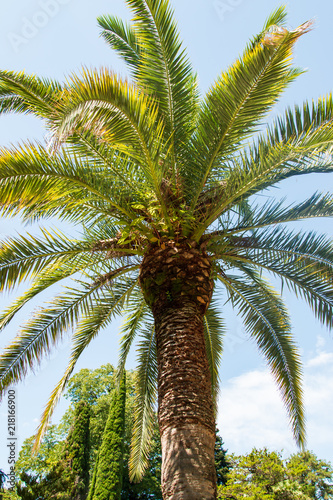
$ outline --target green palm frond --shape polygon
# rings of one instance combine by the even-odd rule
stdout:
[[[63,376],[57,384],[53,390],[42,414],[40,422],[36,431],[34,445],[32,451],[37,452],[40,446],[42,440],[47,430],[48,425],[51,418],[54,410],[56,406],[66,387],[66,385],[75,367],[76,362],[79,356],[77,356],[73,353],[72,353],[70,361],[67,367]]]
[[[287,14],[286,7],[285,5],[281,5],[271,12],[269,16],[267,17],[263,30],[264,32],[268,30],[270,28],[278,26],[278,27],[282,28],[286,26],[287,18]]]
[[[51,265],[48,267],[43,269],[43,273],[39,277],[35,279],[31,287],[20,296],[13,301],[10,305],[1,312],[0,317],[0,330],[6,327],[14,317],[22,308],[26,304],[33,298],[51,286],[85,269],[87,265],[87,259],[83,259],[81,255],[79,262],[76,261],[71,263],[67,261],[61,263],[57,262],[56,265]]]
[[[221,170],[219,162],[225,162],[229,155],[237,150],[244,139],[257,130],[261,119],[271,108],[283,90],[299,75],[301,71],[291,68],[291,57],[293,45],[303,32],[307,31],[308,26],[304,25],[293,31],[282,30],[277,28],[271,34],[268,30],[255,44],[248,47],[242,57],[237,60],[230,68],[219,77],[208,93],[203,103],[199,114],[198,125],[190,153],[192,159],[189,179],[190,187],[197,193],[201,192],[215,168]],[[192,204],[193,210],[198,198],[194,197]],[[270,43],[270,36],[275,40]]]
[[[108,15],[98,17],[97,21],[102,30],[101,34],[105,41],[123,58],[135,75],[139,65],[141,49],[135,31],[132,26],[127,23],[125,23],[120,19],[116,17]]]
[[[324,324],[331,328],[333,327],[333,253],[332,240],[322,235],[317,236],[314,232],[306,233],[295,233],[282,228],[269,232],[268,230],[255,237],[252,244],[253,248],[249,248],[245,251],[239,252],[238,256],[228,256],[229,260],[240,261],[247,261],[280,277],[292,291],[301,296],[307,301],[317,318]]]
[[[4,351],[1,357],[0,372],[0,391],[2,395],[7,387],[11,384],[20,381],[26,375],[28,368],[33,369],[33,367],[41,361],[42,356],[48,353],[51,349],[62,337],[67,330],[75,325],[81,314],[88,310],[91,302],[91,297],[96,291],[97,287],[93,288],[88,285],[84,285],[80,290],[71,290],[65,295],[61,295],[54,299],[51,306],[35,313],[34,317],[28,321],[14,340]]]
[[[293,175],[333,171],[331,152],[333,136],[332,124],[333,116],[333,100],[331,95],[314,102],[310,105],[306,101],[302,108],[297,107],[287,110],[284,117],[278,118],[268,130],[266,135],[262,134],[255,145],[251,147],[236,159],[235,163],[231,164],[230,175],[226,175],[227,184],[228,188],[225,193],[225,197],[232,201],[241,196],[252,194],[284,179]]]
[[[225,331],[225,327],[217,307],[216,299],[215,302],[211,303],[204,317],[204,328],[206,351],[210,368],[213,399],[215,407],[215,411],[217,411],[217,401],[219,386],[219,370],[223,347],[223,338]]]
[[[11,112],[32,113],[40,117],[49,119],[53,114],[54,110],[54,106],[62,92],[62,87],[60,83],[49,79],[43,79],[39,78],[34,75],[27,75],[22,72],[20,73],[0,70],[0,113]]]
[[[235,223],[230,230],[225,230],[228,236],[239,233],[256,230],[268,226],[307,219],[333,216],[333,196],[329,193],[324,194],[320,193],[315,193],[311,196],[302,202],[285,207],[285,199],[277,202],[270,200],[262,205],[254,205],[249,212],[245,214]],[[216,239],[223,238],[223,230],[216,232]]]
[[[57,107],[57,118],[52,121],[52,128],[54,133],[53,145],[57,146],[65,141],[74,142],[78,141],[85,142],[87,146],[91,146],[91,141],[87,145],[86,131],[97,140],[103,142],[134,160],[137,169],[141,171],[146,183],[154,193],[158,200],[165,220],[169,223],[169,218],[161,191],[163,172],[165,168],[159,159],[160,150],[164,149],[162,138],[164,124],[158,115],[158,109],[154,100],[146,96],[134,86],[120,79],[106,69],[98,71],[84,70],[81,77],[73,75],[70,83],[63,92],[61,100]]]
[[[287,27],[287,11],[285,5],[281,5],[270,13],[265,22],[262,31],[257,35],[250,40],[247,46],[248,50],[255,48],[256,46],[266,34],[271,32],[276,33],[283,33],[285,28]]]
[[[121,334],[119,358],[117,373],[118,381],[122,379],[128,354],[132,346],[136,336],[140,330],[144,322],[150,314],[150,312],[140,288],[137,288],[130,296],[128,303],[124,312],[125,320],[121,330]]]
[[[79,242],[73,241],[73,246],[71,247],[68,241],[64,240],[64,246],[58,245],[58,251],[63,253],[60,258],[54,246],[47,250],[46,244],[44,247],[47,253],[41,252],[41,247],[33,248],[32,254],[27,255],[26,249],[23,249],[22,255],[16,254],[13,255],[14,262],[12,261],[7,262],[9,269],[4,269],[10,276],[2,278],[4,283],[10,279],[10,286],[7,282],[7,288],[12,287],[23,280],[27,279],[27,272],[32,273],[32,269],[36,276],[30,288],[19,297],[0,314],[0,330],[6,327],[20,309],[33,298],[51,286],[61,281],[78,273],[87,274],[87,270],[93,267],[95,274],[99,272],[99,276],[93,280],[103,285],[104,281],[100,277],[103,273],[103,266],[106,260],[105,252],[100,251],[98,256],[96,256],[96,251],[92,254],[91,241]],[[117,269],[117,261],[119,258],[112,261],[108,260],[108,267],[107,265],[108,277],[112,272],[113,279],[123,274],[122,267]],[[136,265],[125,268],[125,271],[130,271],[138,267]],[[45,266],[45,259],[49,262]],[[38,272],[36,271],[35,266],[38,266]],[[34,243],[38,240],[34,237]],[[18,267],[12,266],[17,263]]]
[[[171,7],[167,0],[127,0],[128,5],[134,14],[133,25],[141,51],[140,64],[136,76],[136,80],[139,86],[157,99],[159,113],[166,125],[166,137],[172,141],[171,162],[174,170],[179,147],[186,141],[193,130],[197,99],[198,95],[196,79],[181,42]]]
[[[80,356],[84,350],[102,329],[109,325],[113,318],[118,315],[136,285],[136,280],[128,280],[120,285],[116,292],[109,290],[105,290],[102,296],[97,296],[93,298],[93,303],[91,308],[82,319],[72,337],[72,348],[69,363],[63,376],[52,392],[52,393],[43,413],[36,435],[34,449],[37,449],[47,429],[48,424],[55,407],[61,396]]]
[[[55,216],[67,218],[69,212],[72,220],[84,215],[95,209],[95,215],[101,212],[107,215],[112,207],[122,218],[127,217],[130,222],[133,218],[134,212],[128,209],[128,204],[123,201],[122,191],[115,182],[114,190],[104,177],[103,172],[91,171],[83,161],[77,157],[70,156],[64,151],[60,154],[51,154],[41,145],[26,144],[19,148],[5,149],[0,150],[0,209],[3,215],[12,215],[19,214],[28,219],[32,217],[46,217]]]
[[[127,188],[127,195],[132,196],[143,191],[147,190],[147,183],[144,175],[142,171],[138,169],[138,165],[132,158],[125,154],[120,152],[105,142],[101,142],[92,134],[88,132],[82,132],[79,137],[79,140],[74,140],[67,145],[66,150],[71,155],[78,157],[85,156],[87,163],[89,160],[89,166],[97,175],[102,173],[105,181],[113,184],[116,183],[118,189],[124,192]]]
[[[332,94],[329,94],[325,97],[321,97],[318,101],[312,100],[312,102],[305,101],[301,107],[296,104],[293,108],[289,107],[285,110],[284,115],[275,119],[273,123],[267,127],[267,138],[272,146],[278,142],[298,141],[305,137],[312,137],[314,132],[317,134],[319,130],[324,130],[328,125],[332,123],[333,115],[333,101]]]
[[[297,349],[291,335],[289,318],[284,305],[276,292],[251,268],[243,266],[247,276],[243,278],[221,274],[218,277],[229,293],[231,302],[238,310],[243,319],[245,327],[254,339],[267,360],[281,393],[288,412],[295,439],[298,445],[303,446],[305,442],[305,424],[301,385],[301,364]]]
[[[111,316],[120,313],[127,299],[137,282],[137,276],[131,277],[122,277],[123,273],[122,268],[119,273],[115,273],[114,279],[121,277],[114,287],[104,281],[86,282],[76,280],[76,289],[67,287],[67,292],[53,299],[51,306],[36,312],[32,319],[28,321],[14,340],[4,351],[1,357],[0,372],[0,389],[1,395],[10,384],[21,380],[26,374],[28,369],[39,363],[43,355],[47,354],[69,329],[75,327],[81,317],[86,317],[86,324],[92,323],[99,311],[108,311]]]
[[[229,159],[228,173],[221,189],[219,203],[215,203],[207,213],[206,219],[199,225],[194,234],[195,239],[200,237],[213,222],[231,206],[240,202],[252,195],[257,193],[289,177],[317,172],[323,173],[333,171],[333,163],[330,156],[326,157],[323,154],[328,142],[333,141],[333,130],[329,124],[323,132],[319,132],[318,142],[311,139],[307,142],[307,138],[303,139],[301,144],[295,146],[290,143],[286,144],[280,143],[273,147],[267,147],[257,149],[257,156],[242,154],[237,158]]]
[[[41,228],[41,236],[36,236],[28,234],[9,238],[0,242],[0,291],[12,289],[25,280],[32,277],[37,276],[49,266],[60,267],[63,262],[74,261],[74,266],[79,269],[79,261],[85,253],[91,254],[93,247],[91,241],[83,241],[70,239],[58,230],[48,230]],[[85,258],[85,266],[87,263]]]
[[[140,335],[142,339],[138,344],[137,352],[138,354],[138,365],[136,377],[136,387],[135,410],[131,448],[129,463],[130,473],[130,479],[135,482],[140,480],[148,464],[148,459],[151,446],[154,429],[153,425],[155,416],[154,410],[157,394],[157,361],[155,337],[155,331],[153,323],[146,323],[145,327],[141,330]]]
[[[153,174],[150,170],[154,157],[154,144],[158,143],[158,138],[163,128],[163,124],[157,118],[157,108],[153,100],[148,98],[138,91],[135,87],[104,68],[100,70],[83,70],[82,76],[73,75],[63,93],[62,98],[58,105],[59,118],[55,120],[53,126],[56,140],[62,143],[73,134],[77,134],[81,130],[88,130],[100,139],[116,146],[121,151],[128,152],[136,156],[147,165],[148,173]]]

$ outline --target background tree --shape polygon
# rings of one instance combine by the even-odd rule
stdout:
[[[116,386],[115,370],[112,365],[108,364],[94,370],[82,369],[76,374],[71,377],[67,385],[65,396],[71,403],[58,425],[49,426],[37,454],[32,453],[34,436],[25,440],[20,451],[16,465],[17,475],[26,474],[35,480],[35,491],[39,487],[38,494],[53,494],[53,485],[56,481],[56,474],[58,474],[58,493],[66,491],[66,485],[61,482],[63,477],[62,470],[56,467],[62,460],[66,438],[70,430],[74,415],[74,407],[76,403],[83,401],[90,405],[90,434],[91,438],[90,477],[93,481],[96,459],[102,440],[103,433],[107,419],[113,392]],[[128,464],[131,437],[133,422],[133,408],[135,392],[133,372],[126,371],[126,403],[124,449],[124,477],[122,493],[122,500],[131,500],[138,499],[147,500],[153,498],[157,500],[162,499],[160,484],[161,453],[159,433],[156,418],[153,444],[149,460],[149,466],[140,482],[134,484],[130,482]],[[52,481],[43,481],[43,478],[52,478]]]
[[[35,437],[34,435],[24,441],[20,450],[16,464],[16,471],[17,475],[24,473],[36,477],[40,479],[51,471],[55,465],[57,465],[61,459],[64,447],[65,440],[69,431],[70,425],[66,426],[60,425],[50,425],[42,441],[37,454],[32,453]]]
[[[215,451],[214,449],[215,457],[215,463],[217,479],[217,484],[220,485],[226,484],[229,471],[232,466],[227,457],[227,451],[223,447],[223,441],[219,433],[218,429],[216,430],[216,434]]]
[[[61,500],[70,500],[70,495],[68,492],[69,487],[68,480],[68,471],[64,478],[64,474],[65,470],[62,462],[57,465],[53,466],[52,470],[42,477],[36,476],[22,472],[19,476],[20,481],[16,484],[16,490],[18,497],[22,500],[46,500],[50,498],[55,498]]]
[[[60,500],[85,500],[87,495],[89,483],[89,459],[90,451],[89,430],[90,410],[88,405],[83,401],[76,403],[71,427],[65,441],[59,441],[59,436],[63,436],[63,429],[59,431],[54,425],[47,434],[37,457],[31,454],[33,438],[26,440],[19,455],[16,471],[21,481],[17,485],[17,492],[20,498],[24,500],[56,498]]]
[[[108,418],[103,433],[102,442],[98,452],[98,459],[96,463],[97,470],[92,483],[92,488],[89,494],[89,500],[120,500],[121,496],[123,477],[124,447],[125,425],[126,384],[124,375],[119,388],[114,390],[112,400],[110,405]]]
[[[292,455],[290,459],[287,461],[286,468],[288,477],[299,484],[303,492],[311,499],[329,499],[333,498],[333,469],[331,464],[323,460],[318,459],[316,455],[309,451],[305,451],[300,453]]]
[[[240,457],[231,456],[233,465],[225,485],[219,487],[218,498],[232,500],[237,500],[244,497],[250,500],[316,500],[333,499],[333,470],[331,464],[318,459],[314,454],[308,451],[298,453],[283,461],[280,453],[267,451],[267,449],[259,450],[254,449],[251,453]]]
[[[161,477],[164,498],[216,498],[216,477],[214,460],[216,399],[223,324],[213,300],[223,293],[238,311],[250,336],[254,338],[272,370],[286,406],[297,444],[303,445],[305,437],[300,358],[292,336],[289,316],[280,295],[269,283],[264,273],[275,275],[306,300],[318,318],[329,327],[333,327],[332,242],[324,236],[288,230],[287,223],[308,218],[333,216],[333,205],[330,193],[317,194],[289,207],[282,201],[257,202],[256,195],[288,178],[318,172],[333,172],[332,95],[290,109],[263,131],[267,116],[283,91],[302,71],[292,66],[293,47],[298,39],[312,28],[309,21],[294,29],[287,29],[285,8],[276,8],[233,65],[218,76],[208,93],[200,100],[196,76],[182,44],[168,0],[126,0],[133,16],[130,25],[108,15],[98,19],[105,39],[123,58],[130,69],[131,81],[125,81],[108,70],[86,70],[63,83],[20,73],[0,71],[0,112],[12,111],[35,114],[44,120],[52,140],[46,145],[28,143],[0,151],[0,212],[5,215],[21,215],[25,221],[37,221],[53,216],[76,225],[77,238],[41,228],[40,236],[21,235],[0,243],[0,275],[3,289],[10,290],[27,278],[32,278],[32,287],[2,313],[0,325],[5,328],[24,304],[50,286],[71,277],[76,282],[30,318],[0,358],[0,392],[19,379],[55,345],[65,330],[73,330],[73,345],[69,365],[46,406],[39,433],[39,439],[82,351],[114,316],[122,312],[126,317],[121,348],[120,377],[136,334],[140,335],[138,381],[131,458],[131,478],[140,477],[146,465],[153,434],[154,407],[158,395],[158,417],[163,458]]]
[[[0,469],[0,492],[3,488],[4,484],[5,484],[7,475],[5,474],[3,470]]]
[[[71,431],[67,437],[63,460],[64,468],[63,473],[66,479],[68,473],[68,491],[72,500],[85,500],[88,493],[89,483],[90,436],[90,407],[86,402],[81,401],[75,404],[74,421]]]
[[[3,500],[20,500],[16,492],[14,491],[10,491],[5,489],[3,492],[0,492],[0,499]]]
[[[284,479],[284,469],[281,457],[275,452],[269,452],[265,449],[263,450],[254,450],[248,455],[237,457],[233,457],[233,466],[227,480],[225,487],[219,488],[219,497],[228,499],[241,498],[244,496],[247,498],[273,500],[272,488]]]
[[[157,421],[155,416],[155,422],[152,447],[150,452],[148,468],[147,468],[141,481],[135,482],[130,481],[129,462],[130,442],[127,442],[127,446],[125,447],[124,462],[123,488],[121,496],[122,500],[162,500],[161,483],[161,468],[162,456],[160,438]]]

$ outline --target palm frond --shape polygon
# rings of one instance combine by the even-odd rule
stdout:
[[[278,143],[271,147],[265,142],[260,142],[259,146],[248,152],[239,154],[238,158],[228,159],[229,164],[225,171],[224,189],[221,193],[220,200],[207,213],[206,219],[199,225],[194,234],[195,239],[200,237],[207,228],[225,211],[231,206],[238,203],[256,193],[274,185],[283,180],[293,176],[314,173],[325,173],[333,171],[333,162],[331,156],[330,149],[333,142],[333,128],[329,122],[324,127],[308,136],[301,138],[298,143],[293,144],[291,140],[286,143]]]
[[[204,328],[206,351],[210,369],[213,399],[214,406],[217,413],[217,401],[219,386],[219,369],[223,348],[223,338],[225,331],[225,327],[216,305],[216,301],[215,303],[211,303],[204,317]]]
[[[154,406],[156,402],[157,392],[157,360],[154,323],[147,323],[145,327],[141,331],[142,340],[139,342],[137,350],[138,354],[138,367],[136,377],[136,389],[135,408],[133,430],[129,463],[130,475],[130,480],[135,481],[140,480],[148,464],[148,458],[152,442],[154,418]]]
[[[119,152],[116,148],[112,148],[108,143],[99,141],[92,133],[87,132],[81,132],[78,138],[67,144],[66,151],[75,157],[79,157],[83,155],[89,163],[89,167],[100,176],[103,172],[103,178],[110,183],[116,183],[118,189],[122,191],[128,190],[127,195],[129,196],[139,192],[147,190],[147,182],[143,172],[139,169],[136,161],[128,155]]]
[[[299,446],[303,446],[305,442],[305,424],[301,385],[301,364],[297,349],[291,335],[289,318],[284,305],[275,291],[251,268],[243,266],[243,271],[246,270],[246,278],[219,274],[218,278],[228,291],[233,306],[237,307],[247,330],[254,339],[267,360],[281,393],[288,412],[295,439]]]
[[[26,375],[29,368],[31,369],[40,362],[42,357],[50,352],[51,348],[56,345],[66,331],[75,325],[81,314],[89,310],[92,295],[96,292],[97,287],[93,288],[88,285],[84,285],[80,290],[69,290],[66,295],[61,295],[54,299],[51,306],[36,312],[34,316],[21,330],[14,340],[4,351],[0,359],[0,390],[1,396],[10,384],[18,382]]]
[[[147,320],[147,314],[149,317],[149,310],[140,288],[138,288],[131,296],[124,312],[125,320],[121,330],[121,334],[119,358],[117,373],[118,381],[122,379],[128,354],[137,334],[138,334],[143,324],[143,322]]]
[[[37,276],[43,272],[49,266],[60,267],[62,263],[75,260],[77,270],[79,267],[79,261],[85,253],[91,254],[93,247],[91,241],[83,241],[71,239],[58,230],[48,230],[41,228],[41,236],[36,236],[28,234],[15,237],[11,237],[0,242],[0,291],[12,289],[25,280],[32,277]]]
[[[302,202],[285,207],[285,199],[277,202],[270,200],[262,205],[258,205],[252,206],[250,212],[243,215],[231,229],[215,233],[216,239],[223,238],[224,232],[229,236],[234,234],[257,230],[269,226],[308,219],[314,218],[333,217],[333,196],[329,193],[315,193],[311,196]]]
[[[167,0],[127,0],[128,5],[134,14],[133,25],[141,51],[140,64],[135,76],[139,86],[157,99],[159,114],[165,123],[165,135],[167,140],[171,139],[171,167],[175,184],[175,161],[181,145],[186,142],[193,129],[196,111],[196,104],[198,95],[196,79],[181,42],[171,7]]]
[[[70,263],[68,261],[62,262],[57,262],[55,266],[51,265],[43,269],[43,273],[35,279],[31,287],[20,296],[13,301],[10,305],[1,312],[0,317],[0,330],[4,329],[21,309],[26,304],[33,298],[51,286],[71,276],[76,273],[85,269],[87,263],[86,259],[81,258],[79,264],[77,261]]]
[[[229,194],[237,189],[237,197],[241,193],[248,195],[291,176],[316,172],[327,172],[333,170],[332,161],[333,133],[332,125],[333,115],[333,99],[331,94],[311,104],[305,102],[301,108],[297,106],[287,109],[284,117],[278,118],[268,130],[266,135],[261,135],[255,145],[246,152],[247,159],[244,163],[245,156],[240,157],[240,170],[235,169],[228,178],[230,189]],[[252,177],[249,171],[253,168]]]
[[[283,90],[299,75],[301,71],[291,68],[292,48],[296,41],[304,32],[309,31],[306,23],[295,30],[288,31],[284,28],[275,27],[275,31],[266,31],[255,44],[248,47],[242,57],[237,60],[229,69],[220,76],[205,98],[199,115],[197,128],[190,153],[192,160],[188,175],[189,189],[194,189],[197,194],[201,192],[215,168],[221,170],[219,163],[224,163],[231,153],[235,152],[246,138],[258,129],[261,119],[271,108]],[[192,201],[193,210],[198,198],[198,194]],[[274,37],[274,42],[269,44],[270,37]]]
[[[283,30],[287,27],[287,11],[285,5],[281,5],[270,13],[265,22],[262,31],[257,35],[250,40],[247,46],[248,50],[255,48],[255,47],[267,33],[271,32],[275,33],[284,32]]]
[[[164,168],[159,159],[160,151],[164,146],[162,139],[164,124],[159,117],[156,102],[132,85],[120,79],[106,69],[98,71],[84,70],[81,77],[73,75],[71,81],[62,94],[62,98],[57,107],[57,119],[53,120],[52,126],[54,134],[53,142],[55,147],[66,141],[73,142],[86,140],[85,135],[86,131],[97,140],[107,144],[135,160],[136,168],[142,171],[145,177],[146,184],[150,185],[161,206],[162,212],[165,219],[169,223],[169,218],[161,191],[162,176]]]
[[[272,231],[265,231],[256,235],[247,249],[239,250],[237,255],[228,255],[224,258],[233,262],[248,262],[272,273],[281,278],[293,292],[300,295],[307,301],[317,318],[331,329],[333,325],[333,248],[332,241],[323,235],[317,235],[313,232],[307,233],[296,233],[282,229],[276,229]]]
[[[62,98],[58,105],[59,118],[54,123],[55,141],[64,142],[72,135],[85,130],[95,134],[98,138],[116,146],[120,151],[131,152],[138,157],[140,161],[148,166],[147,174],[152,175],[151,169],[154,158],[154,143],[163,129],[163,123],[157,119],[157,112],[156,105],[153,100],[148,98],[138,91],[135,87],[104,68],[99,70],[83,70],[82,76],[72,75],[68,85],[63,93]]]
[[[101,34],[104,39],[126,62],[134,74],[137,70],[139,65],[141,49],[135,31],[131,25],[114,16],[105,15],[97,18],[97,21],[102,30]]]
[[[29,143],[17,148],[0,150],[0,210],[3,215],[12,215],[19,214],[28,219],[32,217],[51,216],[66,217],[70,211],[75,215],[89,212],[95,207],[95,216],[101,211],[105,216],[113,208],[122,218],[127,217],[129,221],[136,217],[124,199],[123,192],[115,182],[113,187],[104,177],[103,172],[92,171],[82,159],[68,155],[64,151],[60,154],[51,154],[41,145],[34,145]]]
[[[0,113],[9,112],[32,113],[40,117],[49,119],[54,114],[54,106],[62,92],[62,86],[57,82],[53,80],[39,78],[34,75],[27,75],[22,72],[18,73],[14,72],[0,70]]]
[[[54,389],[42,415],[40,424],[37,430],[34,449],[38,449],[55,407],[61,396],[66,386],[67,382],[75,367],[77,361],[84,350],[96,336],[102,328],[105,328],[120,311],[125,301],[127,300],[136,284],[135,280],[130,280],[123,283],[114,294],[111,290],[107,290],[102,297],[96,297],[90,312],[83,317],[72,337],[72,348],[69,363],[63,376]]]
[[[118,280],[114,290],[112,286],[99,281],[91,283],[91,279],[86,282],[76,280],[76,289],[67,287],[67,292],[53,299],[51,306],[36,312],[32,319],[28,321],[14,340],[4,351],[0,358],[0,394],[11,384],[21,380],[26,375],[28,368],[33,369],[34,365],[39,363],[43,355],[47,354],[63,335],[67,331],[75,326],[81,317],[86,317],[87,325],[102,310],[103,314],[106,309],[112,315],[120,313],[128,296],[129,296],[137,282],[137,276],[129,277],[125,276]],[[121,277],[124,273],[121,268],[119,274],[115,274],[114,278]]]
[[[264,32],[273,27],[273,28],[277,26],[282,28],[285,27],[287,19],[287,13],[285,5],[281,5],[271,12],[267,19],[266,20],[263,30]]]

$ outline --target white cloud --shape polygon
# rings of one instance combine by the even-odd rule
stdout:
[[[251,371],[228,380],[222,385],[219,406],[218,428],[228,450],[237,454],[249,452],[253,447],[261,448],[266,447],[278,450],[284,449],[285,456],[297,451],[288,421],[288,417],[278,390],[268,369]],[[333,428],[332,424],[333,406],[333,352],[321,351],[306,363],[304,371],[304,397],[307,421],[308,448],[314,451],[320,458],[333,461]],[[324,347],[321,342],[320,348]]]
[[[267,370],[263,371],[255,370],[229,380],[226,385],[221,387],[220,410],[218,421],[218,426],[229,452],[242,453],[249,451],[254,447],[260,448],[266,446],[274,448],[279,450],[288,446],[291,441],[291,435],[289,431],[287,417],[281,399],[270,374]]]
[[[313,367],[325,365],[333,362],[333,353],[325,352],[320,352],[316,357],[308,361],[307,365],[305,366],[309,367]]]

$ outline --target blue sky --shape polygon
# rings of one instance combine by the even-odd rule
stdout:
[[[124,2],[117,0],[96,0],[92,2],[75,0],[17,0],[3,5],[0,23],[0,59],[2,68],[31,73],[63,80],[66,75],[85,66],[92,67],[107,66],[125,75],[125,68],[100,38],[96,20],[97,15],[111,13],[123,17],[129,17]],[[253,446],[283,449],[287,455],[295,450],[283,405],[263,360],[244,332],[240,320],[228,307],[223,307],[228,326],[223,361],[220,374],[222,380],[218,426],[229,452],[242,453],[250,451]],[[233,62],[251,36],[260,30],[266,17],[281,2],[262,0],[178,0],[173,2],[181,32],[194,66],[198,72],[202,92],[206,91],[219,72]],[[286,303],[290,309],[296,338],[304,361],[304,391],[307,413],[308,445],[319,457],[333,461],[333,433],[332,426],[333,404],[333,349],[332,334],[320,326],[303,302],[285,293]],[[275,108],[271,115],[279,113],[287,106],[327,94],[333,86],[333,71],[331,60],[333,41],[331,22],[333,15],[333,2],[297,0],[288,3],[289,26],[294,27],[309,19],[315,19],[315,29],[300,40],[295,49],[295,60],[297,65],[308,70],[287,91]],[[49,394],[64,370],[69,350],[69,340],[65,340],[17,389],[19,443],[33,433]],[[95,368],[106,362],[117,364],[118,337],[119,320],[109,330],[102,333],[81,358],[77,368]],[[0,117],[0,146],[30,138],[43,140],[44,133],[40,122],[29,117]],[[314,192],[332,190],[332,179],[327,176],[314,175],[283,183],[279,189],[266,195],[301,200]],[[0,407],[0,468],[8,471],[6,441],[6,400]],[[9,342],[19,325],[29,315],[29,307],[0,337],[0,348]],[[324,221],[312,221],[301,226],[333,235],[332,219]],[[18,220],[0,220],[1,237],[22,230]],[[55,413],[54,422],[61,416],[67,403],[62,401]],[[14,297],[3,296],[1,300],[1,309]],[[131,353],[128,368],[135,367],[135,353]],[[33,308],[41,305],[35,300]],[[45,294],[45,300],[53,294]]]

